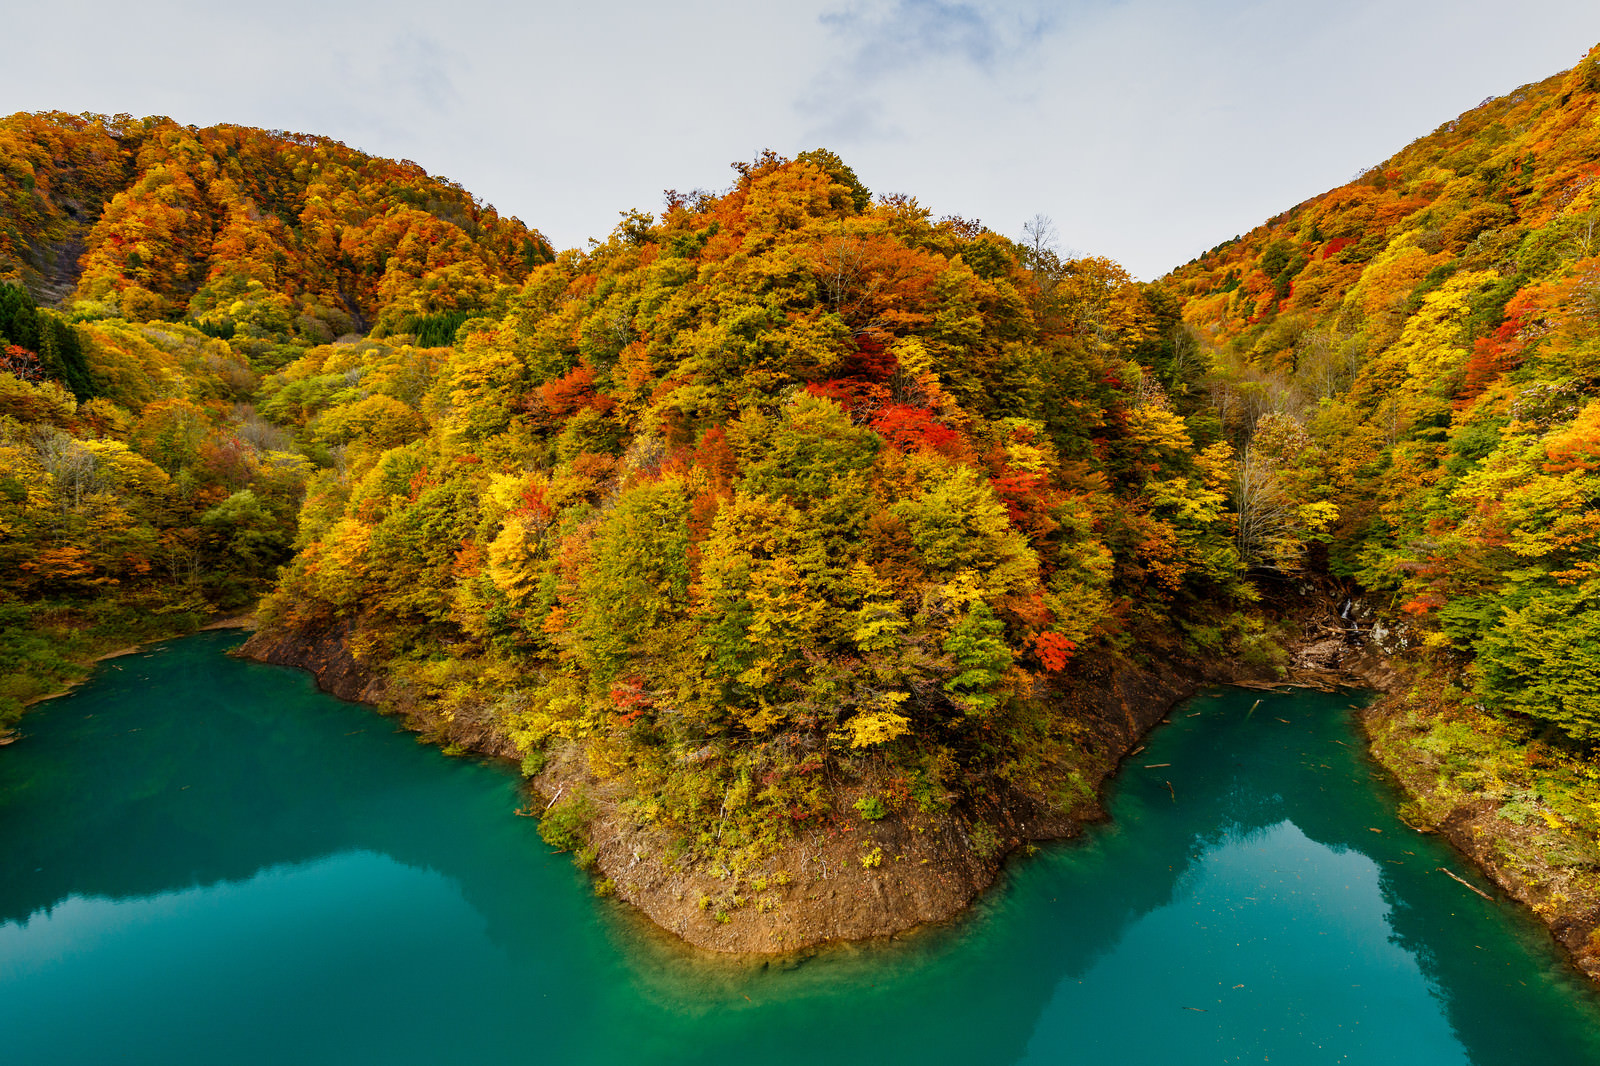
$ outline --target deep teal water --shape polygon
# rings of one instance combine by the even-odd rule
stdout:
[[[1600,1000],[1560,961],[1543,931],[1508,905],[1483,902],[1437,869],[1477,878],[1436,841],[1408,831],[1393,815],[1394,798],[1360,755],[1344,695],[1266,696],[1232,689],[1181,708],[1125,770],[1110,799],[1115,821],[1017,863],[967,920],[895,942],[831,950],[798,964],[760,966],[687,954],[616,903],[594,899],[585,877],[540,842],[507,767],[442,756],[370,711],[316,693],[307,675],[224,658],[236,636],[208,633],[108,662],[85,687],[28,715],[25,741],[0,754],[0,1060],[9,1063],[763,1063],[962,1063],[1572,1064],[1600,1063]]]

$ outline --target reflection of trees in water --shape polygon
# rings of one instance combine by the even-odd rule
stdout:
[[[1485,959],[1507,952],[1520,956],[1512,941],[1532,939],[1535,958],[1549,950],[1543,936],[1523,914],[1501,915],[1437,871],[1439,867],[1461,865],[1444,843],[1408,830],[1393,813],[1399,796],[1358,750],[1356,740],[1343,725],[1345,697],[1305,694],[1294,697],[1296,730],[1307,720],[1312,729],[1274,760],[1270,745],[1243,759],[1252,768],[1247,776],[1233,779],[1217,810],[1234,825],[1229,834],[1250,834],[1286,818],[1310,839],[1333,850],[1360,852],[1376,865],[1392,941],[1411,955],[1443,1005],[1452,1027],[1477,1066],[1528,1063],[1528,1034],[1541,1033],[1554,1043],[1570,1040],[1570,1058],[1549,1061],[1600,1061],[1600,1045],[1584,1039],[1584,1026],[1600,1023],[1600,1002],[1573,970],[1560,975],[1592,1005],[1586,1019],[1575,1014],[1565,996],[1546,994],[1524,965],[1485,966]],[[1212,759],[1247,756],[1256,737],[1271,742],[1270,734],[1235,727],[1208,731],[1203,740]],[[1215,830],[1205,838],[1218,843]],[[1552,957],[1552,969],[1564,970]]]
[[[1253,842],[1287,819],[1311,840],[1340,852],[1351,848],[1375,862],[1395,941],[1417,959],[1477,1064],[1525,1062],[1526,1050],[1512,1045],[1533,1029],[1578,1033],[1583,1023],[1518,966],[1487,974],[1477,944],[1510,935],[1436,868],[1447,858],[1440,844],[1403,830],[1343,724],[1345,696],[1271,697],[1247,720],[1253,695],[1195,702],[1207,720],[1169,733],[1124,772],[1112,801],[1117,821],[1023,864],[964,921],[894,943],[830,950],[805,963],[708,962],[618,922],[616,938],[629,941],[638,1001],[616,996],[602,1010],[620,1014],[589,1034],[597,1060],[644,1046],[661,1061],[711,1061],[720,1051],[781,1062],[847,1039],[850,1059],[1008,1064],[1021,1057],[1059,985],[1085,975],[1141,917],[1172,903],[1180,884],[1208,849]],[[494,825],[511,801],[474,765],[411,747],[387,719],[311,696],[305,676],[215,658],[224,637],[166,645],[154,658],[123,658],[114,680],[37,714],[28,727],[40,737],[0,762],[0,920],[20,920],[73,894],[127,899],[252,876],[261,869],[362,848],[450,877],[485,920],[496,947],[562,972],[574,995],[590,997],[600,973],[620,977],[609,962],[588,960],[581,980],[571,955],[596,952],[597,940],[570,931],[594,913],[568,864],[532,848],[496,844],[531,837],[532,823],[502,821],[507,837],[462,822]],[[147,697],[133,682],[144,674],[163,699],[186,704],[136,727],[118,702]],[[119,733],[114,744],[70,734],[91,726]],[[265,714],[238,704],[229,691],[244,691]],[[1175,764],[1147,771],[1142,759]]]
[[[1248,784],[1251,753],[1218,757],[1203,747],[1198,761],[1186,742],[1182,752],[1143,757],[1175,766],[1146,772],[1137,760],[1126,769],[1112,803],[1114,822],[1091,828],[1084,839],[1049,849],[1042,857],[1014,865],[1008,879],[985,896],[967,920],[887,949],[825,953],[802,968],[800,982],[782,974],[762,982],[775,1000],[796,990],[828,1001],[829,1028],[850,1032],[853,1060],[1012,1064],[1024,1055],[1041,1016],[1062,983],[1079,978],[1116,945],[1142,916],[1170,904],[1197,857],[1232,833],[1254,833],[1283,820],[1283,808],[1272,795]],[[750,1056],[782,1058],[795,1030],[779,1022],[764,1029],[739,1032],[740,1047]],[[736,1008],[742,995],[737,982],[699,984],[675,967],[658,983],[682,982],[684,999],[724,996]],[[804,1003],[762,1008],[776,1017],[804,1015]],[[1190,766],[1204,767],[1204,776],[1184,777]],[[1129,1019],[1139,1016],[1142,1005],[1130,1004]],[[1170,776],[1177,800],[1163,784]]]
[[[458,882],[469,901],[490,921],[490,937],[526,939],[527,884],[551,866],[566,880],[567,863],[540,863],[544,848],[512,849],[484,870],[482,833],[460,822],[473,808],[505,818],[515,798],[497,790],[483,768],[391,735],[398,723],[314,692],[307,674],[221,658],[220,651],[239,638],[221,633],[160,645],[151,656],[125,656],[102,667],[104,680],[29,717],[25,728],[35,736],[0,763],[0,921],[21,921],[73,894],[126,900],[252,877],[263,869],[358,850],[388,855],[404,865],[439,871]],[[531,819],[511,827],[536,840]],[[130,706],[139,700],[160,702],[155,708]]]
[[[875,1052],[953,1062],[1010,1063],[1021,1057],[1058,987],[1088,973],[1143,916],[1169,905],[1206,850],[1259,843],[1285,821],[1334,853],[1357,852],[1374,863],[1394,942],[1414,956],[1474,1064],[1527,1063],[1529,1039],[1542,1039],[1554,1061],[1588,1062],[1595,1053],[1584,1032],[1600,1015],[1578,1016],[1568,998],[1542,990],[1523,964],[1484,966],[1485,951],[1507,936],[1502,923],[1436,870],[1450,859],[1440,842],[1411,833],[1393,816],[1393,796],[1376,781],[1345,721],[1347,696],[1304,694],[1270,698],[1250,720],[1243,718],[1255,695],[1192,705],[1223,720],[1157,739],[1157,746],[1126,766],[1111,803],[1115,822],[1091,830],[1088,839],[1053,850],[982,901],[977,916],[942,943],[929,945],[922,959],[931,975],[920,982],[915,973],[893,984],[893,997],[930,1003],[913,1024],[899,1025],[884,1001],[861,1006],[863,1015],[879,1011],[878,1034],[864,1045]],[[842,985],[862,978],[853,967],[821,964]],[[1149,1004],[1129,1004],[1128,1018],[1149,1017]],[[1143,760],[1175,763],[1147,771]]]
[[[308,861],[350,850],[368,850],[451,877],[488,923],[490,937],[508,953],[552,957],[581,943],[549,928],[556,913],[589,912],[593,905],[571,887],[575,874],[563,859],[543,862],[542,849],[509,849],[497,864],[484,863],[483,841],[459,823],[486,791],[478,768],[405,744],[386,719],[312,695],[305,675],[216,658],[225,637],[165,644],[154,656],[118,659],[105,680],[30,720],[35,739],[0,763],[0,920],[22,920],[74,894],[125,900],[251,877],[265,867]],[[1190,854],[1183,845],[1142,838],[1123,840],[1113,866],[1092,864],[1056,906],[1026,877],[987,896],[979,909],[998,913],[888,946],[870,945],[827,953],[792,972],[694,959],[665,973],[657,960],[656,1026],[684,1011],[702,1050],[724,1038],[754,1054],[764,1047],[779,1062],[792,1056],[794,1035],[824,1003],[830,1016],[857,1014],[850,1038],[854,1055],[876,1051],[892,1061],[920,1048],[929,1061],[1010,1062],[1022,1052],[1040,1010],[1063,975],[1079,972],[1113,945],[1131,920],[1169,901]],[[1006,920],[1017,909],[1054,909],[1049,921]],[[947,1009],[904,1010],[905,991]],[[128,703],[155,695],[165,706],[137,710]],[[412,755],[430,764],[419,773],[404,763]],[[760,1010],[737,1016],[747,994]]]

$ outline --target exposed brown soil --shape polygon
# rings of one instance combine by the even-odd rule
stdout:
[[[697,947],[720,952],[787,953],[826,942],[884,937],[955,917],[996,880],[1007,853],[1030,842],[1069,838],[1101,813],[1094,804],[1063,813],[1042,797],[999,785],[985,798],[936,815],[894,813],[876,822],[843,816],[832,825],[802,830],[762,868],[736,879],[723,870],[693,869],[673,862],[671,842],[661,831],[640,827],[618,810],[628,786],[595,777],[577,745],[556,748],[532,785],[537,795],[525,813],[536,814],[580,788],[596,806],[587,831],[598,877],[656,924]],[[1204,684],[1230,681],[1259,687],[1361,685],[1387,692],[1404,680],[1402,669],[1380,643],[1362,639],[1325,605],[1296,613],[1300,633],[1289,642],[1292,661],[1286,681],[1253,680],[1233,663],[1204,666],[1171,655],[1137,667],[1104,662],[1084,670],[1063,697],[1071,713],[1089,727],[1084,739],[1097,771],[1095,790],[1171,707]],[[1436,829],[1510,896],[1533,909],[1584,971],[1600,981],[1600,958],[1591,937],[1600,924],[1600,900],[1575,889],[1556,869],[1533,884],[1502,858],[1509,854],[1525,855],[1531,844],[1517,840],[1521,828],[1496,815],[1493,803],[1454,810]],[[482,724],[440,723],[351,655],[347,638],[359,625],[346,621],[309,633],[256,633],[239,652],[249,658],[311,670],[325,690],[345,699],[383,705],[404,715],[409,725],[469,749],[505,757],[516,754],[506,738]],[[855,797],[874,792],[874,781],[840,781],[835,808],[848,811]],[[1414,796],[1427,784],[1403,767],[1388,767]],[[1382,714],[1382,699],[1364,713]]]
[[[292,630],[258,629],[233,654],[261,662],[304,669],[313,674],[320,688],[341,699],[368,704],[401,716],[408,727],[446,744],[495,757],[516,757],[515,747],[491,721],[443,721],[431,713],[432,709],[363,661],[351,650],[350,637],[361,629],[360,619],[341,619],[318,627]]]
[[[234,629],[253,630],[258,629],[258,620],[253,612],[216,619],[201,627],[201,631],[213,631]]]
[[[1600,981],[1600,953],[1592,937],[1600,925],[1600,895],[1573,877],[1573,871],[1542,863],[1535,876],[1528,876],[1529,857],[1538,855],[1544,845],[1526,826],[1519,826],[1499,816],[1498,805],[1485,801],[1456,808],[1436,829],[1514,899],[1531,909],[1549,928],[1556,941],[1564,947],[1576,965],[1593,979]],[[1518,857],[1515,866],[1506,860],[1513,853]]]
[[[349,646],[349,637],[356,627],[350,620],[319,629],[287,631],[266,629],[256,631],[234,654],[270,664],[298,667],[310,671],[322,689],[342,699],[376,705],[383,701],[386,686],[381,678],[358,661]]]
[[[989,796],[939,814],[893,813],[875,822],[847,815],[826,826],[802,830],[761,869],[736,880],[726,871],[682,868],[671,861],[671,841],[659,831],[641,828],[616,812],[627,786],[595,779],[576,745],[558,750],[534,783],[548,804],[564,792],[581,788],[599,809],[588,833],[598,869],[621,898],[635,905],[656,923],[697,947],[724,952],[786,952],[830,941],[882,937],[955,917],[997,878],[1006,854],[1025,843],[1073,837],[1087,820],[1102,815],[1095,804],[1064,813],[1045,798],[996,783]],[[1096,788],[1118,761],[1172,706],[1199,687],[1198,671],[1168,665],[1141,669],[1105,669],[1075,685],[1067,698],[1082,721],[1090,723],[1099,776],[1087,783]],[[854,799],[875,792],[872,781],[839,782],[834,791],[834,808],[850,812]]]
[[[586,831],[598,876],[657,924],[697,947],[722,952],[787,952],[830,941],[885,937],[956,916],[996,879],[1006,854],[1027,842],[1069,838],[1102,813],[1094,803],[1064,813],[1045,799],[996,782],[987,797],[935,815],[893,813],[877,821],[842,816],[831,825],[801,830],[761,869],[735,879],[724,869],[691,869],[672,861],[672,841],[659,830],[640,827],[619,812],[628,784],[595,777],[577,744],[557,747],[532,785],[538,797],[526,813],[538,813],[569,792],[581,789],[596,808]],[[1177,703],[1210,679],[1197,665],[1165,659],[1140,668],[1103,664],[1085,670],[1063,698],[1076,718],[1086,724],[1094,777],[1086,783],[1096,789],[1122,758]],[[491,729],[438,722],[350,653],[349,637],[360,625],[346,619],[306,633],[257,632],[238,652],[248,658],[309,669],[328,692],[345,699],[383,705],[404,715],[410,726],[469,749],[496,755],[514,755],[508,740]],[[874,791],[871,780],[839,781],[834,794],[835,809],[849,811],[854,798]]]

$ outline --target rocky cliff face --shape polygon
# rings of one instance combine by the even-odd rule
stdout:
[[[260,662],[303,669],[313,674],[320,688],[341,699],[373,705],[386,713],[398,714],[408,727],[441,744],[497,757],[516,758],[519,753],[497,723],[486,719],[466,720],[441,717],[433,707],[362,659],[353,648],[352,637],[361,630],[361,619],[341,619],[311,628],[265,628],[254,633],[235,653]]]
[[[357,660],[350,648],[349,639],[356,626],[356,622],[345,620],[314,630],[260,630],[253,634],[237,651],[240,656],[271,664],[296,667],[310,671],[322,689],[342,699],[379,705],[384,702],[386,685],[380,677]]]

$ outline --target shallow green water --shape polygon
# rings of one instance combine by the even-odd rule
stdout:
[[[803,1063],[1505,1063],[1600,1064],[1600,1001],[1559,961],[1542,932],[1511,909],[1475,897],[1436,868],[1474,877],[1437,842],[1404,829],[1350,734],[1346,696],[1266,697],[1232,690],[1181,709],[1132,762],[1111,798],[1115,822],[1017,864],[967,921],[897,942],[828,952],[794,967],[761,967],[692,958],[616,905],[592,898],[585,878],[540,842],[506,768],[442,756],[369,711],[317,694],[306,675],[223,658],[234,637],[213,633],[107,663],[93,683],[27,717],[28,740],[0,754],[0,1051],[6,1063]]]

